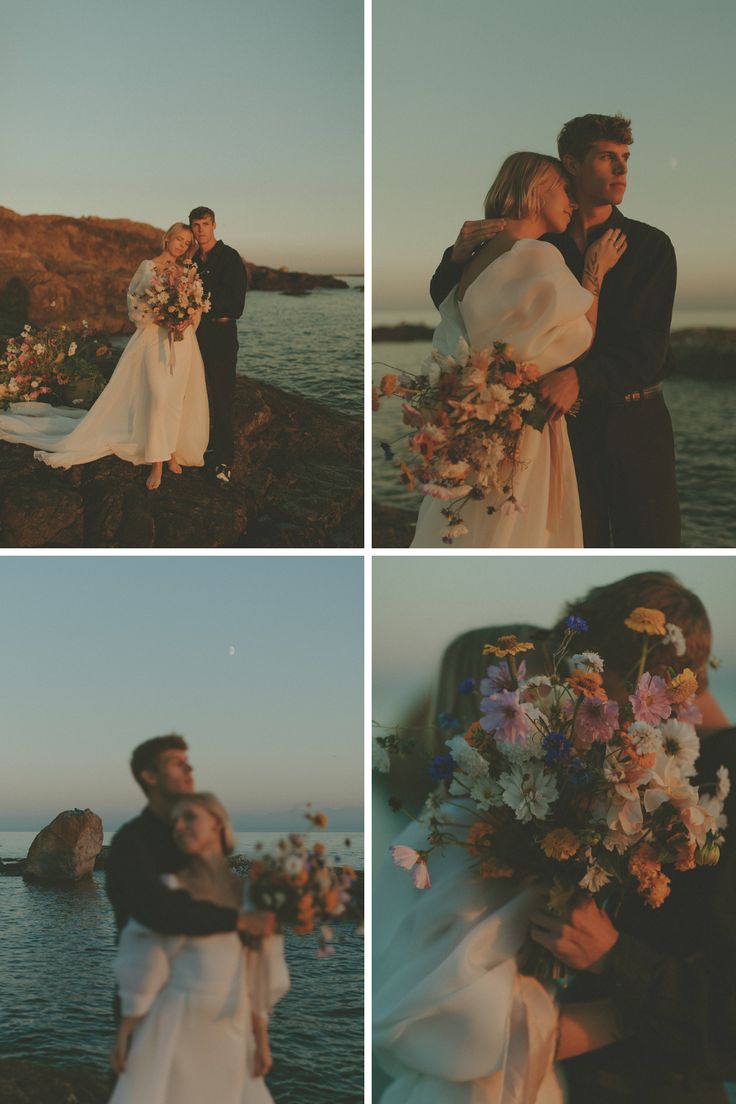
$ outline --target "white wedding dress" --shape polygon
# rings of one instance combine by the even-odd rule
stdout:
[[[289,988],[289,977],[283,953],[283,936],[277,934],[263,941],[261,951],[245,950],[236,932],[199,936],[167,936],[155,932],[130,919],[122,931],[114,965],[123,1015],[144,1017],[134,1031],[125,1071],[118,1079],[109,1104],[274,1104],[263,1078],[252,1077],[254,1046],[250,1014],[266,1017]],[[180,888],[175,875],[163,875],[163,880],[172,888]]]
[[[154,262],[148,259],[139,266],[128,291],[128,314],[137,326],[108,384],[89,411],[57,407],[41,402],[11,404],[8,412],[0,412],[0,439],[35,447],[35,457],[53,467],[67,468],[113,454],[134,464],[148,464],[175,456],[182,466],[201,467],[209,433],[209,413],[203,364],[193,326],[185,329],[183,340],[171,344],[166,330],[152,322],[150,314],[131,297],[145,292],[154,273]]]
[[[465,337],[473,350],[479,351],[492,346],[496,340],[511,344],[513,359],[535,363],[543,375],[570,363],[584,352],[591,342],[591,328],[585,316],[593,295],[580,286],[554,245],[524,238],[486,267],[467,288],[462,301],[458,301],[456,286],[440,306],[441,321],[433,337],[433,345],[444,355],[454,355],[459,338]],[[521,466],[515,478],[514,493],[523,511],[487,513],[487,507],[502,502],[506,494],[466,503],[461,515],[470,532],[454,539],[452,547],[583,547],[582,530],[576,476],[564,418],[547,424],[542,432],[525,426],[521,439]],[[427,495],[421,506],[412,547],[445,548],[441,535],[448,525],[441,509],[447,504]]]
[[[554,1067],[557,1021],[556,1005],[541,983],[518,972],[515,957],[527,938],[529,912],[540,902],[534,889],[521,890],[507,879],[481,880],[474,872],[467,851],[459,846],[449,846],[430,857],[431,889],[416,890],[409,872],[387,860],[374,884],[374,926],[373,1039],[378,1061],[393,1080],[384,1093],[380,1104],[563,1104],[564,1092]],[[426,847],[426,830],[414,821],[397,842],[417,850]],[[470,824],[473,818],[453,805],[445,810],[454,822]]]

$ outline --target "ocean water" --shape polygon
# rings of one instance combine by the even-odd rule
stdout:
[[[349,288],[340,290],[318,289],[301,297],[272,292],[249,291],[247,295],[244,314],[238,322],[239,350],[237,370],[254,378],[306,396],[342,413],[362,418],[364,386],[364,295],[358,290],[363,284],[363,277],[342,276]],[[114,343],[122,348],[128,339],[117,339]]]
[[[682,547],[736,547],[736,437],[734,433],[733,410],[736,394],[733,384],[727,381],[714,381],[675,377],[665,383],[665,396],[674,426],[677,474],[682,518]],[[374,496],[380,503],[418,510],[421,497],[405,491],[392,464],[384,460],[379,440],[394,441],[407,430],[401,423],[400,402],[383,400],[380,411],[374,414],[372,455]],[[373,377],[376,382],[387,369],[384,364],[403,371],[415,372],[432,349],[429,342],[376,343],[373,348]]]
[[[26,885],[20,877],[0,877],[0,1057],[22,1059],[58,1066],[84,1066],[104,1070],[113,1036],[111,961],[114,953],[115,935],[113,916],[104,891],[104,874],[96,873],[91,881],[72,889]],[[292,989],[274,1011],[270,1027],[275,1066],[268,1082],[276,1104],[354,1104],[363,1100],[363,941],[350,924],[340,924],[335,930],[340,942],[335,955],[322,961],[316,958],[316,943],[309,937],[286,936],[286,953],[292,980]],[[363,869],[363,835],[319,832],[330,853]],[[0,857],[23,857],[34,833],[0,832]],[[236,851],[248,854],[257,840],[269,843],[278,833],[238,833]]]

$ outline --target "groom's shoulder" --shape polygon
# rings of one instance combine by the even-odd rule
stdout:
[[[672,248],[672,242],[668,235],[662,230],[650,224],[621,215],[621,226],[628,235],[635,237],[637,241],[655,248],[663,249]]]
[[[121,825],[114,834],[111,841],[111,847],[116,848],[124,847],[146,838],[149,833],[149,826],[145,811],[143,811],[135,817]]]

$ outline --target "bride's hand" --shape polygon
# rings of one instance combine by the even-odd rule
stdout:
[[[263,1021],[256,1021],[255,1032],[255,1037],[256,1049],[254,1063],[254,1077],[258,1078],[267,1076],[273,1065],[273,1061],[268,1034],[267,1024]]]
[[[626,250],[627,246],[626,234],[621,229],[609,229],[586,249],[584,269],[586,274],[591,273],[601,279],[613,268]]]
[[[237,930],[263,939],[273,934],[276,926],[276,917],[274,913],[269,911],[240,911],[238,919]]]
[[[118,1075],[123,1073],[126,1067],[131,1036],[135,1026],[142,1017],[124,1017],[119,1024],[109,1060],[112,1071]]]
[[[482,220],[469,220],[464,223],[452,248],[451,258],[453,262],[465,264],[484,242],[494,237],[506,227],[508,221],[504,219],[484,219]]]

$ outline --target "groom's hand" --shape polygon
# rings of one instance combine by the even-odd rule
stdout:
[[[539,383],[541,397],[549,407],[551,420],[556,420],[564,416],[575,404],[579,396],[579,382],[576,370],[572,365],[549,373],[542,378]]]
[[[239,911],[237,926],[237,930],[258,938],[264,938],[273,934],[276,926],[276,917],[274,913],[269,911],[243,911]]]
[[[603,971],[608,954],[620,936],[607,914],[600,909],[592,898],[587,897],[576,903],[565,919],[543,911],[532,912],[530,933],[533,940],[550,950],[554,956],[573,970],[599,973]]]
[[[451,259],[454,263],[463,264],[468,261],[484,242],[492,238],[506,227],[506,219],[483,219],[485,220],[468,221],[464,223],[452,248]]]

